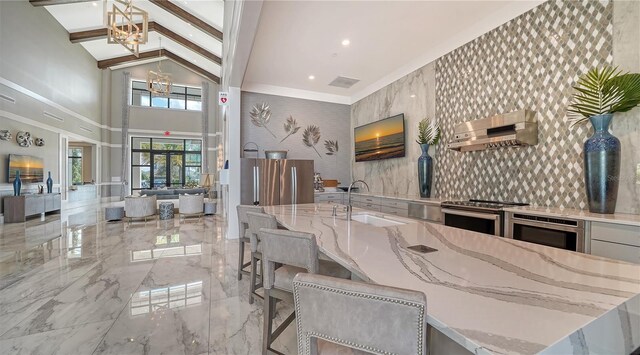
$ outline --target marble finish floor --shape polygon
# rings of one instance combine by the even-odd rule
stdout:
[[[252,306],[248,302],[249,276],[237,281],[238,242],[225,240],[226,221],[221,216],[209,216],[199,219],[139,222],[103,222],[102,207],[97,205],[25,223],[0,225],[0,354],[260,354],[262,320],[262,301],[258,299]],[[272,347],[287,354],[296,354],[295,324],[291,324]],[[287,317],[293,307],[283,303],[278,306],[276,324]]]

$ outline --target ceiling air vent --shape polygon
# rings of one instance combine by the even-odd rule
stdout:
[[[349,88],[356,84],[356,83],[360,81],[361,80],[344,77],[338,76],[330,83],[329,82],[329,86],[333,86],[343,88]]]

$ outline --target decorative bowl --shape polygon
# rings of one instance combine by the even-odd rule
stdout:
[[[286,159],[288,151],[284,150],[264,150],[266,159]]]

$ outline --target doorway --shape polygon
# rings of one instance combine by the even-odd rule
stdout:
[[[72,141],[70,140],[67,145],[67,156],[66,163],[65,180],[65,185],[67,193],[67,202],[92,201],[99,197],[99,192],[96,183],[97,178],[98,152],[96,145],[94,144],[82,141]]]
[[[132,191],[159,188],[181,188],[187,185],[199,185],[202,162],[202,141],[197,139],[152,138],[142,137],[132,137],[131,152],[131,173]]]
[[[150,187],[172,187],[170,186],[181,187],[184,185],[183,170],[183,152],[165,152],[151,151],[151,159],[153,162],[150,179],[154,182]]]

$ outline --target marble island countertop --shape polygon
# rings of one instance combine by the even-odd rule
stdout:
[[[349,269],[364,280],[380,284],[423,291],[427,297],[428,323],[473,353],[479,354],[588,353],[628,353],[640,346],[640,265],[632,264],[478,233],[426,222],[389,216],[384,217],[406,223],[391,227],[376,227],[354,221],[348,222],[343,214],[332,218],[332,207],[326,203],[265,207],[266,212],[274,215],[283,226],[290,229],[314,233],[322,252]],[[438,250],[425,254],[410,251],[406,247],[423,244]],[[354,213],[382,214],[354,208]]]

